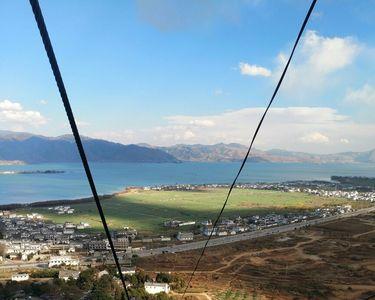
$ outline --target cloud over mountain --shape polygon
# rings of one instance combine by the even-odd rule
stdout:
[[[40,112],[31,110],[25,110],[22,105],[18,102],[14,102],[9,100],[0,101],[0,123],[6,123],[7,127],[20,130],[28,126],[32,126],[34,127],[46,124],[47,120]]]
[[[277,148],[299,151],[322,153],[329,153],[350,150],[360,151],[369,149],[374,147],[373,136],[375,129],[375,123],[359,123],[347,115],[340,114],[337,110],[327,107],[277,107],[271,108],[256,142],[256,147],[264,149]],[[137,143],[146,141],[151,144],[165,146],[182,143],[199,143],[203,144],[234,143],[247,144],[264,110],[263,106],[229,111],[213,115],[194,116],[190,115],[178,115],[166,117],[166,125],[142,129],[132,129],[131,134],[118,132],[109,136],[104,131],[100,137],[112,137],[116,140],[125,143]]]

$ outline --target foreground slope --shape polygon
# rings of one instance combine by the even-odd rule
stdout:
[[[375,295],[375,213],[340,220],[287,233],[236,243],[224,245],[207,249],[187,293],[194,299],[200,299],[198,295],[205,293],[209,299],[316,299],[373,299]],[[150,273],[171,271],[187,280],[192,272],[201,250],[196,250],[177,254],[170,253],[148,258],[139,258],[137,264],[146,271]]]

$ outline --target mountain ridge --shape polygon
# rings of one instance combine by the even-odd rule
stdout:
[[[12,135],[10,132],[1,131],[0,134],[0,160],[5,161],[22,161],[28,163],[70,162],[79,162],[80,160],[74,139],[71,135],[65,135],[57,137],[47,137],[40,135],[34,135],[27,133],[16,133]],[[100,162],[122,162],[153,163],[177,163],[179,160],[167,153],[159,149],[143,147],[134,144],[126,145],[121,144],[98,139],[94,139],[87,137],[83,137],[82,141],[89,161]]]
[[[358,162],[365,163],[375,163],[375,149],[369,150],[370,151],[358,152],[351,151],[329,154],[316,154],[278,149],[265,150],[253,149],[253,150],[249,157],[249,161],[262,162],[260,161],[269,162],[314,163],[354,163]],[[227,161],[241,161],[245,155],[248,148],[244,145],[233,143],[227,144],[220,143],[212,145],[203,145],[199,144],[187,145],[181,144],[168,147],[157,147],[172,155],[182,161],[208,162]]]
[[[230,162],[241,161],[246,153],[248,147],[237,143],[219,143],[211,145],[197,144],[179,144],[167,147],[155,146],[145,143],[124,145],[124,144],[82,136],[83,143],[88,157],[90,161],[103,162],[154,162],[158,163],[171,162]],[[27,163],[58,162],[76,162],[80,161],[73,136],[69,134],[51,137],[24,132],[16,132],[0,130],[0,160],[3,164],[7,161],[23,161]],[[316,154],[278,149],[261,150],[254,148],[248,160],[255,162],[316,163],[375,163],[375,149],[361,152],[349,151],[331,154]]]

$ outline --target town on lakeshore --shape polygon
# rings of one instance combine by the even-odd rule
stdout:
[[[140,233],[137,228],[132,228],[124,223],[121,229],[111,231],[113,242],[123,268],[123,273],[129,276],[135,276],[139,270],[137,266],[137,258],[167,253],[173,253],[202,248],[208,236],[213,235],[212,245],[219,245],[297,229],[323,222],[361,213],[361,211],[373,211],[375,199],[375,189],[373,185],[362,185],[338,178],[334,181],[298,181],[278,183],[237,184],[235,188],[245,190],[262,190],[312,195],[328,198],[332,197],[347,200],[341,204],[325,205],[311,209],[289,210],[282,212],[270,212],[222,218],[214,228],[212,218],[183,220],[173,218],[166,220],[159,226],[166,231],[149,235]],[[82,271],[92,268],[106,266],[113,267],[114,263],[108,241],[102,231],[93,230],[89,220],[83,219],[76,223],[68,221],[60,223],[45,218],[42,213],[35,212],[21,213],[17,210],[1,210],[0,215],[0,271],[9,271],[7,280],[17,282],[28,281],[32,277],[37,278],[33,270],[55,270],[59,278],[65,280],[69,278],[77,279]],[[227,184],[214,184],[196,185],[186,184],[184,185],[167,185],[139,188],[139,190],[159,192],[164,191],[187,192],[228,188]],[[171,290],[167,282],[155,282],[150,279],[142,282],[144,290],[152,294],[167,293]],[[62,204],[43,208],[50,214],[67,217],[76,213],[73,205]]]

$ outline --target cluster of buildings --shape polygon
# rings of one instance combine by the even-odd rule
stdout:
[[[336,184],[335,182],[321,181],[292,181],[294,182],[274,183],[267,183],[245,184],[238,184],[236,188],[249,189],[270,190],[274,190],[288,192],[299,192],[326,197],[331,197],[342,198],[354,201],[364,201],[375,202],[375,190],[367,191],[361,191],[357,190],[354,186],[348,185]]]
[[[352,206],[350,205],[338,205],[335,206],[299,212],[280,214],[274,213],[263,215],[254,215],[246,217],[227,218],[220,221],[220,223],[214,228],[213,224],[211,220],[204,220],[200,222],[190,221],[184,222],[176,220],[172,220],[164,222],[164,226],[172,228],[179,228],[185,225],[194,225],[194,232],[206,236],[223,236],[234,235],[250,231],[260,230],[268,228],[307,221],[308,220],[320,218],[324,218],[335,215],[347,213],[353,211]],[[179,241],[193,241],[195,236],[193,232],[178,231],[176,238]],[[147,241],[152,241],[152,239],[148,237]]]
[[[196,224],[196,222],[194,221],[185,221],[173,220],[169,220],[164,222],[164,227],[177,228],[175,227],[191,226]]]
[[[74,224],[70,222],[66,222],[63,224],[56,224],[52,222],[46,222],[41,215],[36,213],[24,215],[13,213],[9,211],[0,211],[0,231],[2,235],[0,242],[5,248],[4,256],[11,259],[16,259],[29,260],[33,255],[46,254],[62,249],[66,249],[70,252],[74,252],[76,248],[83,248],[84,239],[90,240],[89,235],[79,230],[91,227],[88,223],[83,221],[78,224]]]
[[[149,294],[155,295],[160,293],[164,293],[168,294],[171,290],[169,283],[161,283],[150,281],[146,281],[144,284],[145,291]],[[71,279],[77,280],[79,278],[80,272],[79,270],[63,269],[58,272],[58,278],[67,281]],[[16,273],[11,276],[11,281],[18,282],[29,281],[30,277],[28,273]],[[108,271],[104,270],[97,274],[98,279],[104,275],[109,275]],[[128,274],[132,275],[135,274],[135,269],[130,272],[123,272],[124,274]],[[131,286],[131,282],[127,282],[127,287]]]
[[[370,188],[370,190],[359,191],[358,188],[349,184],[341,184],[334,181],[289,181],[291,182],[271,183],[239,183],[234,187],[241,189],[249,189],[272,190],[287,192],[302,192],[327,197],[336,197],[356,201],[366,201],[375,202],[375,190]],[[169,191],[185,191],[198,190],[204,188],[229,188],[229,184],[201,184],[197,185],[191,184],[181,184],[177,185],[163,185],[151,187],[145,187],[144,190]]]
[[[306,189],[302,191],[304,192],[325,197],[334,197],[343,198],[355,201],[366,201],[375,202],[375,192],[365,192],[351,191],[331,190],[333,191],[325,190],[310,189]]]
[[[148,191],[152,190],[155,191],[190,191],[199,189],[202,185],[186,184],[178,184],[174,185],[165,185],[149,186],[143,187],[143,190]]]
[[[255,215],[241,218],[240,216],[233,219],[224,219],[214,228],[212,223],[210,220],[206,220],[200,223],[201,224],[200,231],[205,236],[213,235],[216,236],[222,236],[233,235],[249,231],[261,230],[263,229],[290,224],[302,222],[313,219],[320,218],[324,218],[335,215],[347,213],[352,211],[351,205],[339,205],[337,206],[324,208],[320,208],[310,211],[280,214],[273,213],[264,215]]]
[[[79,260],[78,258],[74,258],[70,256],[66,255],[60,255],[56,256],[51,256],[49,260],[48,266],[49,268],[54,267],[58,267],[62,265],[67,266],[78,266],[79,264]]]
[[[110,249],[108,241],[103,233],[88,232],[82,229],[90,228],[90,224],[84,221],[77,224],[71,222],[67,222],[60,224],[44,220],[40,214],[34,214],[26,215],[18,214],[8,211],[0,211],[0,245],[4,249],[0,255],[0,260],[8,259],[11,260],[22,260],[26,261],[39,259],[48,262],[49,267],[64,265],[76,266],[80,264],[79,256],[84,260],[92,262],[101,261],[107,261],[112,259],[109,249]],[[134,252],[141,251],[143,248],[133,249],[130,245],[133,240],[137,238],[137,230],[127,227],[121,230],[111,232],[112,238],[116,251],[121,254],[122,253],[127,257],[131,257]],[[161,237],[160,239],[171,241],[169,237]],[[70,257],[73,253],[76,257]]]
[[[68,214],[73,214],[74,212],[74,208],[72,208],[69,206],[57,206],[53,207],[49,207],[48,210],[51,210],[55,212],[59,215]]]
[[[137,232],[135,229],[127,228],[123,230],[111,232],[114,248],[118,251],[129,251],[130,245],[133,240],[137,237]],[[102,251],[109,250],[110,246],[107,238],[102,237],[104,236],[98,235],[100,236],[92,236],[92,239],[84,243],[84,249],[92,252],[95,251]]]

